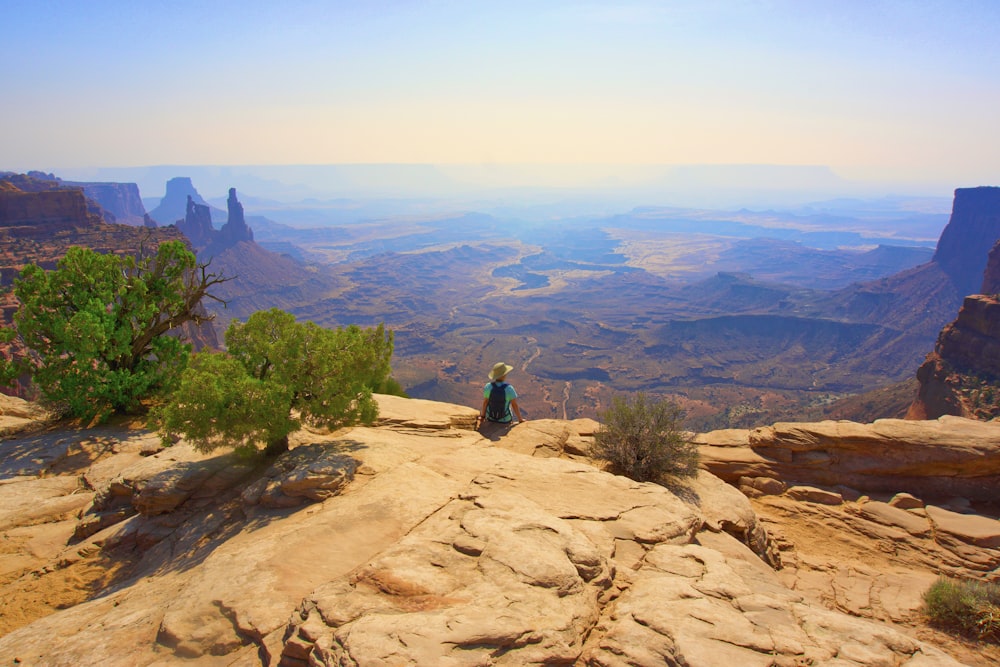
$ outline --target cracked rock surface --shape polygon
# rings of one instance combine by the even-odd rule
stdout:
[[[745,495],[706,472],[678,488],[638,483],[593,467],[582,454],[595,425],[590,420],[526,422],[501,433],[476,433],[474,408],[386,398],[378,426],[297,435],[286,457],[251,471],[227,454],[202,456],[181,444],[159,452],[137,444],[148,436],[129,432],[76,468],[64,463],[42,475],[33,461],[48,461],[44,436],[3,442],[10,454],[31,447],[31,457],[0,485],[14,503],[38,493],[39,504],[28,525],[9,518],[5,536],[37,526],[55,526],[35,566],[10,574],[5,592],[100,558],[117,559],[123,570],[81,601],[26,622],[0,638],[0,664],[203,665],[509,665],[537,664],[630,665],[959,665],[959,661],[884,622],[849,616],[788,585],[777,569],[782,557]],[[977,539],[990,541],[979,525],[957,526]],[[870,515],[903,523],[894,512],[880,509]],[[51,448],[71,448],[61,433]]]

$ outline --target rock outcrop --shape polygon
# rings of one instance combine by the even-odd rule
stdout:
[[[1000,415],[1000,299],[995,295],[980,294],[966,297],[957,319],[942,330],[934,349],[918,370],[917,377],[920,383],[917,396],[906,415],[911,419],[931,419],[943,415],[955,415],[978,419],[992,419]]]
[[[195,188],[190,177],[176,177],[167,181],[164,196],[159,205],[149,212],[153,219],[162,225],[168,225],[185,218],[187,210],[187,201],[189,197],[198,205],[208,206],[208,204],[202,197]],[[210,209],[212,213],[216,213],[221,217],[224,213],[216,209]]]
[[[210,243],[215,232],[212,223],[209,205],[196,203],[192,196],[188,194],[185,217],[175,222],[176,226],[189,240],[197,248],[205,247]]]
[[[102,253],[137,253],[141,247],[150,247],[167,240],[184,240],[183,235],[173,228],[155,229],[137,228],[128,225],[108,224],[88,208],[87,200],[81,188],[57,188],[27,192],[11,186],[0,191],[0,267],[3,272],[3,284],[9,284],[13,276],[26,264],[35,263],[47,268],[53,267],[71,245],[85,246]]]
[[[957,285],[962,295],[977,293],[981,286],[989,252],[1000,237],[1000,187],[956,188],[951,218],[939,240],[933,261],[941,266]]]
[[[89,212],[82,191],[75,190],[56,190],[40,192],[27,192],[8,190],[0,192],[0,228],[7,237],[33,238],[39,240],[66,232],[97,228],[102,220]]]
[[[728,482],[739,485],[741,478],[776,478],[790,485],[797,484],[848,487],[862,493],[893,493],[903,491],[922,497],[948,498],[958,496],[980,501],[994,501],[1000,480],[1000,424],[946,416],[934,421],[883,419],[867,425],[844,421],[827,421],[816,423],[780,423],[750,430],[724,430],[697,435],[694,440],[700,445],[703,467]]]
[[[299,432],[290,450],[265,471],[249,469],[229,455],[199,455],[182,443],[162,451],[154,434],[110,428],[26,436],[5,442],[0,530],[5,530],[4,611],[30,606],[35,618],[5,616],[0,662],[25,664],[151,665],[187,659],[203,664],[280,665],[390,664],[787,665],[803,664],[945,666],[962,664],[895,625],[846,615],[786,586],[747,536],[765,535],[746,497],[708,473],[677,489],[638,483],[594,468],[582,455],[594,422],[539,420],[484,435],[471,430],[475,408],[380,396],[381,425],[327,433]],[[34,591],[81,576],[89,564],[119,557],[131,563],[106,580],[88,579],[106,588],[52,610]],[[110,510],[113,496],[130,508],[72,536],[80,524]]]
[[[228,213],[227,222],[217,231],[213,231],[208,243],[204,246],[199,246],[199,257],[204,257],[205,261],[223,253],[228,249],[245,242],[253,243],[253,233],[246,223],[242,204],[238,201],[235,188],[230,188],[227,201]]]
[[[87,182],[65,181],[53,174],[36,171],[31,171],[26,174],[0,173],[0,180],[24,192],[35,192],[77,189],[82,190],[87,200],[88,210],[108,223],[126,224],[136,226],[156,227],[156,223],[147,214],[139,193],[138,186],[134,183]]]
[[[1000,294],[1000,241],[998,241],[990,251],[983,277],[983,283],[980,292],[987,295],[996,295]]]
[[[244,241],[254,241],[252,230],[247,225],[245,219],[243,205],[238,201],[235,188],[230,188],[227,201],[228,215],[227,222],[220,230],[220,239],[224,245],[229,245]]]
[[[956,320],[945,326],[940,333],[934,348],[917,371],[919,386],[917,395],[906,415],[908,419],[933,419],[943,415],[954,415],[978,419],[990,419],[1000,416],[1000,242],[990,250],[979,293],[965,297]],[[1000,221],[1000,197],[996,217]]]
[[[147,213],[143,204],[137,184],[133,183],[77,182],[64,182],[65,185],[78,187],[82,188],[86,197],[97,202],[102,208],[110,214],[110,219],[106,217],[105,221],[128,225],[153,227],[157,226],[155,222]]]

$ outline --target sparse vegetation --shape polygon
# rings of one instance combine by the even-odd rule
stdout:
[[[188,358],[191,346],[169,332],[186,323],[211,319],[198,308],[211,287],[227,280],[206,270],[180,240],[161,243],[154,254],[139,252],[139,256],[102,254],[85,247],[71,247],[53,271],[31,264],[24,268],[13,290],[20,304],[12,328],[3,332],[0,339],[26,351],[19,359],[0,359],[0,381],[10,383],[23,373],[28,373],[44,400],[59,411],[81,419],[102,419],[114,412],[133,412],[145,397],[172,389]]]
[[[1000,415],[1000,400],[998,400],[998,379],[984,372],[972,373],[964,373],[953,371],[957,384],[957,391],[962,396],[977,419],[984,420],[990,420]]]
[[[685,439],[681,428],[684,412],[675,402],[665,400],[652,401],[643,393],[638,393],[630,400],[616,396],[608,410],[599,414],[601,426],[595,435],[590,455],[609,462],[612,470],[637,481],[662,481],[666,478],[694,476],[697,472],[699,459],[697,447]]]
[[[382,325],[368,330],[353,326],[334,330],[322,328],[312,322],[298,323],[291,314],[277,309],[256,312],[244,323],[232,322],[225,335],[228,353],[200,353],[193,358],[170,401],[155,412],[154,421],[166,441],[179,433],[203,452],[230,445],[242,454],[277,453],[288,448],[288,435],[306,424],[329,428],[372,422],[378,414],[372,391],[388,386],[393,337]]]
[[[1000,584],[971,580],[961,580],[939,577],[923,595],[925,611],[933,625],[968,637],[1000,644]]]

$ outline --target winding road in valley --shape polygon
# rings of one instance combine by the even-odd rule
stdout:
[[[565,384],[563,392],[563,399],[561,402],[561,419],[568,420],[568,416],[567,407],[571,394],[572,383],[568,380]],[[521,365],[521,372],[527,372],[529,365],[541,355],[541,348],[536,345],[535,349],[531,356]],[[529,343],[536,344],[538,340],[531,338]]]

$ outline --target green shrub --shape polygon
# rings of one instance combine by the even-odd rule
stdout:
[[[662,481],[667,477],[686,477],[696,475],[699,461],[697,446],[685,440],[681,428],[684,413],[676,403],[669,401],[652,402],[642,393],[638,393],[632,401],[619,397],[614,397],[610,408],[598,416],[602,423],[595,435],[591,452],[592,456],[609,462],[613,471],[638,481]]]
[[[225,335],[227,353],[204,352],[197,355],[181,375],[179,386],[168,402],[156,411],[153,421],[167,443],[180,434],[204,453],[220,447],[231,447],[245,456],[280,453],[288,448],[288,436],[305,425],[330,429],[361,423],[373,423],[379,407],[372,395],[373,388],[387,385],[394,336],[381,325],[367,330],[354,326],[332,330],[322,328],[312,322],[298,323],[290,313],[273,309],[252,314],[245,323],[232,322]]]
[[[946,630],[982,640],[1000,643],[1000,584],[969,580],[958,580],[940,576],[924,594],[924,609],[932,624]]]

